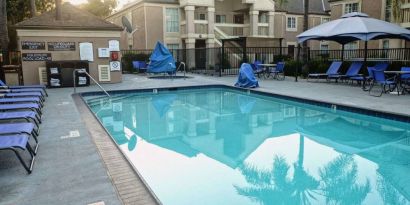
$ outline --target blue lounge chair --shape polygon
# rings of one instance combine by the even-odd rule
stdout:
[[[284,67],[285,69],[285,62],[278,62],[275,69],[271,71],[269,71],[269,73],[268,78],[271,74],[272,75],[274,79],[280,80],[284,80],[285,78]]]
[[[38,131],[39,125],[41,122],[41,118],[36,112],[32,111],[15,111],[13,112],[0,112],[0,121],[10,121],[22,119],[28,122],[31,122],[35,124]]]
[[[39,105],[35,103],[23,103],[19,104],[0,104],[0,111],[11,111],[24,110],[28,110],[35,111],[39,116],[42,114],[41,109]]]
[[[26,134],[21,134],[17,135],[12,135],[0,136],[0,150],[10,150],[14,152],[22,165],[28,173],[29,175],[32,171],[36,152],[35,150],[37,150],[38,144],[37,144],[35,149],[32,148],[29,143],[29,136]],[[19,152],[19,149],[24,151],[27,150],[30,155],[30,159],[28,163],[25,162],[22,156]]]
[[[47,95],[45,93],[42,89],[38,88],[24,88],[20,89],[0,89],[0,93],[16,93],[33,92],[37,92],[41,93],[43,97]]]
[[[353,62],[348,69],[346,73],[347,74],[341,75],[338,74],[334,75],[332,74],[327,77],[330,79],[335,79],[337,82],[340,78],[340,80],[349,79],[352,77],[360,77],[359,73],[362,66],[363,66],[363,62]]]
[[[46,95],[47,97],[48,95],[46,91],[46,86],[44,85],[25,85],[11,86],[7,86],[1,79],[0,82],[0,86],[4,87],[2,88],[11,89],[20,89],[37,88],[42,89]]]
[[[378,97],[382,96],[382,94],[387,92],[391,92],[395,89],[397,85],[395,80],[393,79],[395,78],[386,79],[385,74],[383,70],[380,70],[372,69],[373,77],[373,79],[370,85],[369,90],[369,94],[373,96]],[[373,91],[376,84],[380,85],[381,87],[381,89],[380,94],[374,94],[374,91]]]
[[[42,107],[44,106],[39,97],[24,97],[20,98],[0,98],[0,104],[4,104],[17,103],[36,103],[40,105]]]
[[[10,98],[21,97],[36,97],[40,98],[40,99],[43,103],[45,100],[45,99],[41,93],[39,92],[23,92],[21,93],[0,93],[0,97]]]
[[[358,83],[362,84],[362,88],[364,91],[368,91],[369,89],[370,84],[373,79],[373,71],[371,70],[378,70],[383,71],[387,70],[387,69],[389,65],[388,63],[379,63],[372,67],[367,67],[368,72],[368,76],[358,76],[350,77],[350,80],[360,82]]]
[[[37,144],[38,146],[38,130],[35,129],[35,125],[32,123],[7,123],[5,124],[0,124],[0,136],[5,135],[13,135],[26,134],[29,136],[33,137],[35,141]],[[36,154],[36,150],[37,150],[36,148],[35,152]]]
[[[329,76],[334,75],[339,75],[339,72],[338,72],[342,64],[342,62],[338,61],[334,61],[330,66],[327,71],[326,73],[315,73],[309,74],[307,80],[309,80],[309,78],[316,78],[317,80],[321,78],[329,79]]]

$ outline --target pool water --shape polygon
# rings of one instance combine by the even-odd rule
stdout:
[[[203,88],[169,91],[124,93],[114,94],[111,99],[100,96],[84,96],[85,100],[129,160],[162,204],[167,205],[175,205],[272,204],[410,204],[410,125],[407,123],[379,118],[255,94],[251,94],[233,89],[221,88]]]

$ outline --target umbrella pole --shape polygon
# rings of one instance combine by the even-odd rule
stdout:
[[[299,43],[298,45],[297,54],[297,61],[295,73],[295,82],[298,82],[298,72],[299,68],[298,66],[300,58],[300,51],[301,47]]]
[[[368,41],[365,41],[365,45],[364,58],[364,64],[366,68],[367,65],[367,60],[368,46]]]
[[[342,44],[342,48],[341,59],[342,63],[344,60],[344,54],[345,44]]]

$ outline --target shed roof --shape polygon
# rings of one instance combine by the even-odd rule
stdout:
[[[278,3],[276,3],[276,11],[281,11],[293,14],[304,14],[304,0],[288,0],[287,2],[281,5]],[[328,0],[310,0],[309,3],[309,14],[315,14],[324,15],[329,14],[330,8]]]
[[[69,3],[64,3],[62,6],[62,20],[56,20],[56,11],[52,10],[44,13],[40,15],[15,24],[15,28],[34,29],[51,29],[55,30],[59,29],[68,30],[108,30],[117,31],[124,30],[118,26],[96,16],[86,11],[80,9],[74,6]]]

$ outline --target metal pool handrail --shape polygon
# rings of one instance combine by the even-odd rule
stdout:
[[[91,76],[85,69],[74,69],[73,73],[74,89],[74,93],[76,93],[76,75],[75,77],[76,72],[80,73],[84,73],[85,74],[96,83],[103,92],[109,97],[111,97],[105,89],[92,77]]]

